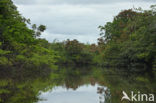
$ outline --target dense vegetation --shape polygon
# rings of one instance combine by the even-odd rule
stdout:
[[[44,39],[40,39],[38,38],[41,34],[47,28],[44,25],[36,26],[36,24],[31,24],[29,19],[22,17],[18,12],[16,7],[11,0],[1,0],[0,3],[0,63],[1,71],[6,71],[10,73],[14,73],[19,72],[23,70],[28,73],[32,71],[42,71],[46,70],[48,71],[56,68],[56,64],[60,64],[67,65],[67,64],[74,65],[86,65],[90,64],[108,66],[122,67],[126,67],[126,70],[131,71],[138,71],[138,70],[132,67],[141,67],[140,71],[144,71],[147,70],[151,72],[154,68],[156,63],[156,30],[156,6],[151,6],[151,10],[133,9],[126,10],[122,11],[116,16],[112,22],[108,22],[105,26],[99,26],[101,33],[100,32],[101,37],[98,40],[98,45],[94,44],[83,44],[76,40],[68,40],[61,42],[56,42],[50,43]]]
[[[43,25],[41,25],[37,27],[35,24],[31,25],[30,20],[25,18],[21,16],[17,10],[16,6],[14,6],[12,1],[10,0],[1,0],[0,3],[0,66],[1,72],[4,71],[12,74],[13,73],[17,74],[21,74],[22,68],[24,72],[29,74],[29,72],[35,71],[39,71],[44,68],[43,72],[45,69],[50,70],[50,68],[53,68],[55,62],[57,57],[56,53],[52,50],[47,47],[48,42],[46,41],[41,39],[37,39],[37,37],[47,28]],[[32,29],[28,28],[28,26],[32,26]]]
[[[113,22],[108,22],[105,26],[101,26],[99,27],[101,31],[101,38],[99,38],[99,46],[103,47],[102,51],[103,59],[102,59],[107,65],[111,65],[129,67],[132,71],[136,71],[131,67],[142,67],[140,71],[149,70],[147,71],[152,71],[152,69],[156,63],[156,6],[151,6],[151,10],[147,10],[137,9],[132,10],[132,9],[122,11],[114,18]]]
[[[100,36],[101,36],[98,40],[98,44],[87,44],[81,43],[76,40],[66,40],[62,42],[56,42],[50,43],[46,40],[38,37],[46,30],[46,26],[42,25],[31,24],[29,19],[22,17],[18,12],[16,7],[11,0],[0,0],[0,89],[0,103],[11,103],[16,103],[20,102],[25,103],[32,103],[38,100],[36,96],[40,90],[45,90],[46,87],[51,87],[54,85],[65,84],[67,88],[71,88],[76,89],[80,85],[85,83],[81,78],[89,80],[90,73],[94,75],[92,78],[96,79],[97,77],[99,83],[102,84],[106,82],[111,89],[114,94],[117,92],[109,85],[113,79],[103,77],[103,70],[95,68],[94,69],[86,68],[82,68],[82,66],[90,66],[92,65],[102,67],[102,66],[109,67],[121,67],[117,69],[121,74],[121,70],[125,70],[124,74],[128,77],[130,72],[136,73],[141,72],[146,73],[150,73],[150,76],[154,76],[156,68],[156,6],[151,6],[150,10],[135,9],[131,9],[122,11],[116,16],[112,22],[108,22],[105,26],[99,26],[101,32]],[[142,81],[151,84],[145,77],[140,77],[132,75],[138,82]],[[66,65],[71,65],[74,67],[68,69],[64,67]],[[145,89],[153,91],[154,85],[152,89],[149,87]],[[63,67],[59,68],[57,67],[62,65]],[[119,81],[115,80],[114,84]],[[50,80],[46,78],[50,76]],[[125,84],[129,86],[129,83]],[[75,68],[79,66],[80,68]],[[48,81],[43,81],[47,79]]]
[[[81,43],[75,39],[73,40],[69,40],[69,39],[63,42],[56,42],[55,44],[55,42],[51,44],[51,47],[55,52],[56,50],[61,58],[58,59],[58,64],[69,65],[78,65],[76,66],[86,65],[93,64],[93,55],[95,51],[94,52],[94,48],[90,48],[97,45],[94,45],[90,46],[89,44],[85,44]]]
[[[120,67],[126,67],[126,71],[138,71],[135,67],[141,67],[140,71],[148,71],[152,72],[155,66],[156,62],[156,29],[156,7],[153,5],[150,10],[135,9],[131,9],[122,11],[116,16],[112,22],[108,22],[105,26],[99,26],[101,33],[100,32],[101,37],[98,40],[98,45],[94,44],[83,44],[76,40],[68,40],[61,42],[57,42],[49,43],[47,40],[38,38],[41,34],[47,28],[44,25],[36,26],[36,24],[31,24],[29,19],[22,17],[18,12],[16,7],[11,0],[1,0],[0,3],[0,66],[1,71],[6,71],[11,74],[13,73],[18,74],[22,70],[27,73],[34,71],[50,71],[51,69],[55,69],[57,64],[69,65],[87,65],[92,64],[96,65]]]

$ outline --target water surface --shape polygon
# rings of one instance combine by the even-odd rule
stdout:
[[[13,78],[4,75],[0,80],[0,103],[121,103],[121,99],[123,95],[121,91],[124,91],[129,95],[131,91],[143,93],[147,93],[147,94],[151,93],[156,94],[156,82],[155,78],[150,78],[147,74],[143,75],[130,73],[128,72],[123,73],[120,71],[115,71],[111,69],[105,68],[91,67],[65,67],[65,66],[58,69],[57,70],[45,75],[37,75],[34,73],[24,76],[23,79],[19,77]],[[124,103],[129,103],[129,101],[124,101]],[[144,101],[143,101],[142,103],[148,103]],[[133,102],[136,103],[138,102]]]
[[[88,84],[90,85],[85,85],[81,86],[77,89],[76,90],[70,89],[68,89],[62,86],[54,87],[53,90],[49,91],[45,93],[41,93],[40,98],[41,98],[44,100],[37,103],[54,103],[52,102],[59,103],[81,103],[83,99],[83,102],[86,103],[99,103],[99,100],[100,102],[102,98],[104,102],[104,98],[98,93],[98,89],[101,88],[107,89],[105,88],[107,87],[103,87],[97,84],[96,85],[92,85]]]

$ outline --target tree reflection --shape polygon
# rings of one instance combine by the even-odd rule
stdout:
[[[107,87],[103,86],[99,86],[97,89],[97,93],[99,94],[99,103],[111,103],[111,96],[110,91]]]
[[[142,92],[151,93],[155,91],[155,84],[156,82],[147,80],[146,81],[141,77],[137,77],[133,78],[129,77],[130,78],[124,77],[124,78],[120,75],[115,75],[117,76],[111,75],[106,75],[105,69],[101,68],[91,67],[67,67],[63,66],[65,67],[61,67],[57,70],[43,76],[42,73],[35,75],[35,73],[32,73],[29,77],[25,75],[23,75],[22,79],[18,77],[20,76],[16,77],[8,76],[8,74],[4,74],[0,76],[0,103],[34,103],[40,101],[39,94],[40,96],[41,91],[45,92],[50,90],[57,86],[63,86],[67,89],[71,89],[75,90],[81,86],[86,85],[90,85],[94,86],[96,84],[100,85],[97,89],[97,94],[99,94],[99,103],[119,103],[121,102],[122,90],[128,91],[131,90],[138,90]],[[142,85],[145,84],[147,85]]]

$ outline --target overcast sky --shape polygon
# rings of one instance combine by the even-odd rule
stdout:
[[[99,36],[99,33],[98,26],[106,24],[106,22],[112,21],[113,17],[117,15],[121,10],[127,9],[135,7],[141,7],[144,9],[148,9],[151,5],[156,4],[156,0],[13,0],[18,9],[23,16],[31,19],[31,22],[38,25],[43,24],[47,26],[47,30],[41,35],[42,38],[46,38],[47,40],[51,42],[55,39],[57,39],[60,41],[68,39],[66,38],[73,39],[77,39],[82,42],[87,43],[87,42],[92,43],[96,43]]]

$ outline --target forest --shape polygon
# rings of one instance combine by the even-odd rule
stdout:
[[[55,68],[59,64],[66,65],[70,64],[71,65],[95,65],[111,67],[113,66],[118,67],[127,67],[126,71],[149,71],[153,72],[155,68],[156,62],[156,29],[156,6],[152,5],[150,10],[142,10],[141,8],[137,9],[131,9],[122,11],[116,16],[112,22],[108,22],[105,26],[99,26],[100,31],[101,31],[100,35],[98,39],[98,44],[87,44],[81,43],[77,40],[66,40],[62,42],[56,42],[50,43],[44,39],[38,38],[45,29],[46,31],[46,26],[42,25],[38,26],[35,24],[31,24],[30,20],[25,18],[18,12],[16,7],[11,0],[0,0],[0,7],[0,61],[1,71],[5,71],[8,70],[11,74],[14,70],[14,73],[18,72],[19,69],[26,71],[30,68],[35,68],[29,71],[40,71],[47,69],[48,70]],[[133,69],[133,67],[138,67],[141,69],[137,70]]]
[[[45,39],[39,38],[46,29],[46,25],[41,25],[31,24],[31,21],[20,14],[16,7],[11,0],[0,0],[0,79],[4,79],[4,78],[15,81],[22,81],[26,78],[35,78],[39,76],[45,78],[48,74],[54,78],[59,76],[55,74],[51,75],[56,71],[59,72],[61,77],[61,71],[59,66],[73,66],[77,67],[88,66],[105,67],[109,70],[113,68],[119,72],[124,72],[126,75],[131,73],[136,74],[149,74],[150,77],[155,78],[156,70],[156,5],[151,5],[150,10],[144,10],[141,8],[135,8],[121,11],[117,16],[115,16],[112,22],[108,22],[104,25],[99,26],[98,28],[100,31],[98,40],[98,44],[88,44],[82,43],[75,39],[73,40],[68,39],[61,42],[55,42],[50,43]],[[0,102],[5,103],[11,95],[6,96],[5,91],[0,89]],[[84,71],[84,68],[78,68],[78,71]],[[8,82],[0,85],[1,86],[8,85]],[[90,69],[86,69],[86,71],[90,72]],[[8,87],[9,91],[12,88]],[[65,72],[67,70],[61,69]],[[17,84],[15,83],[14,86]]]

